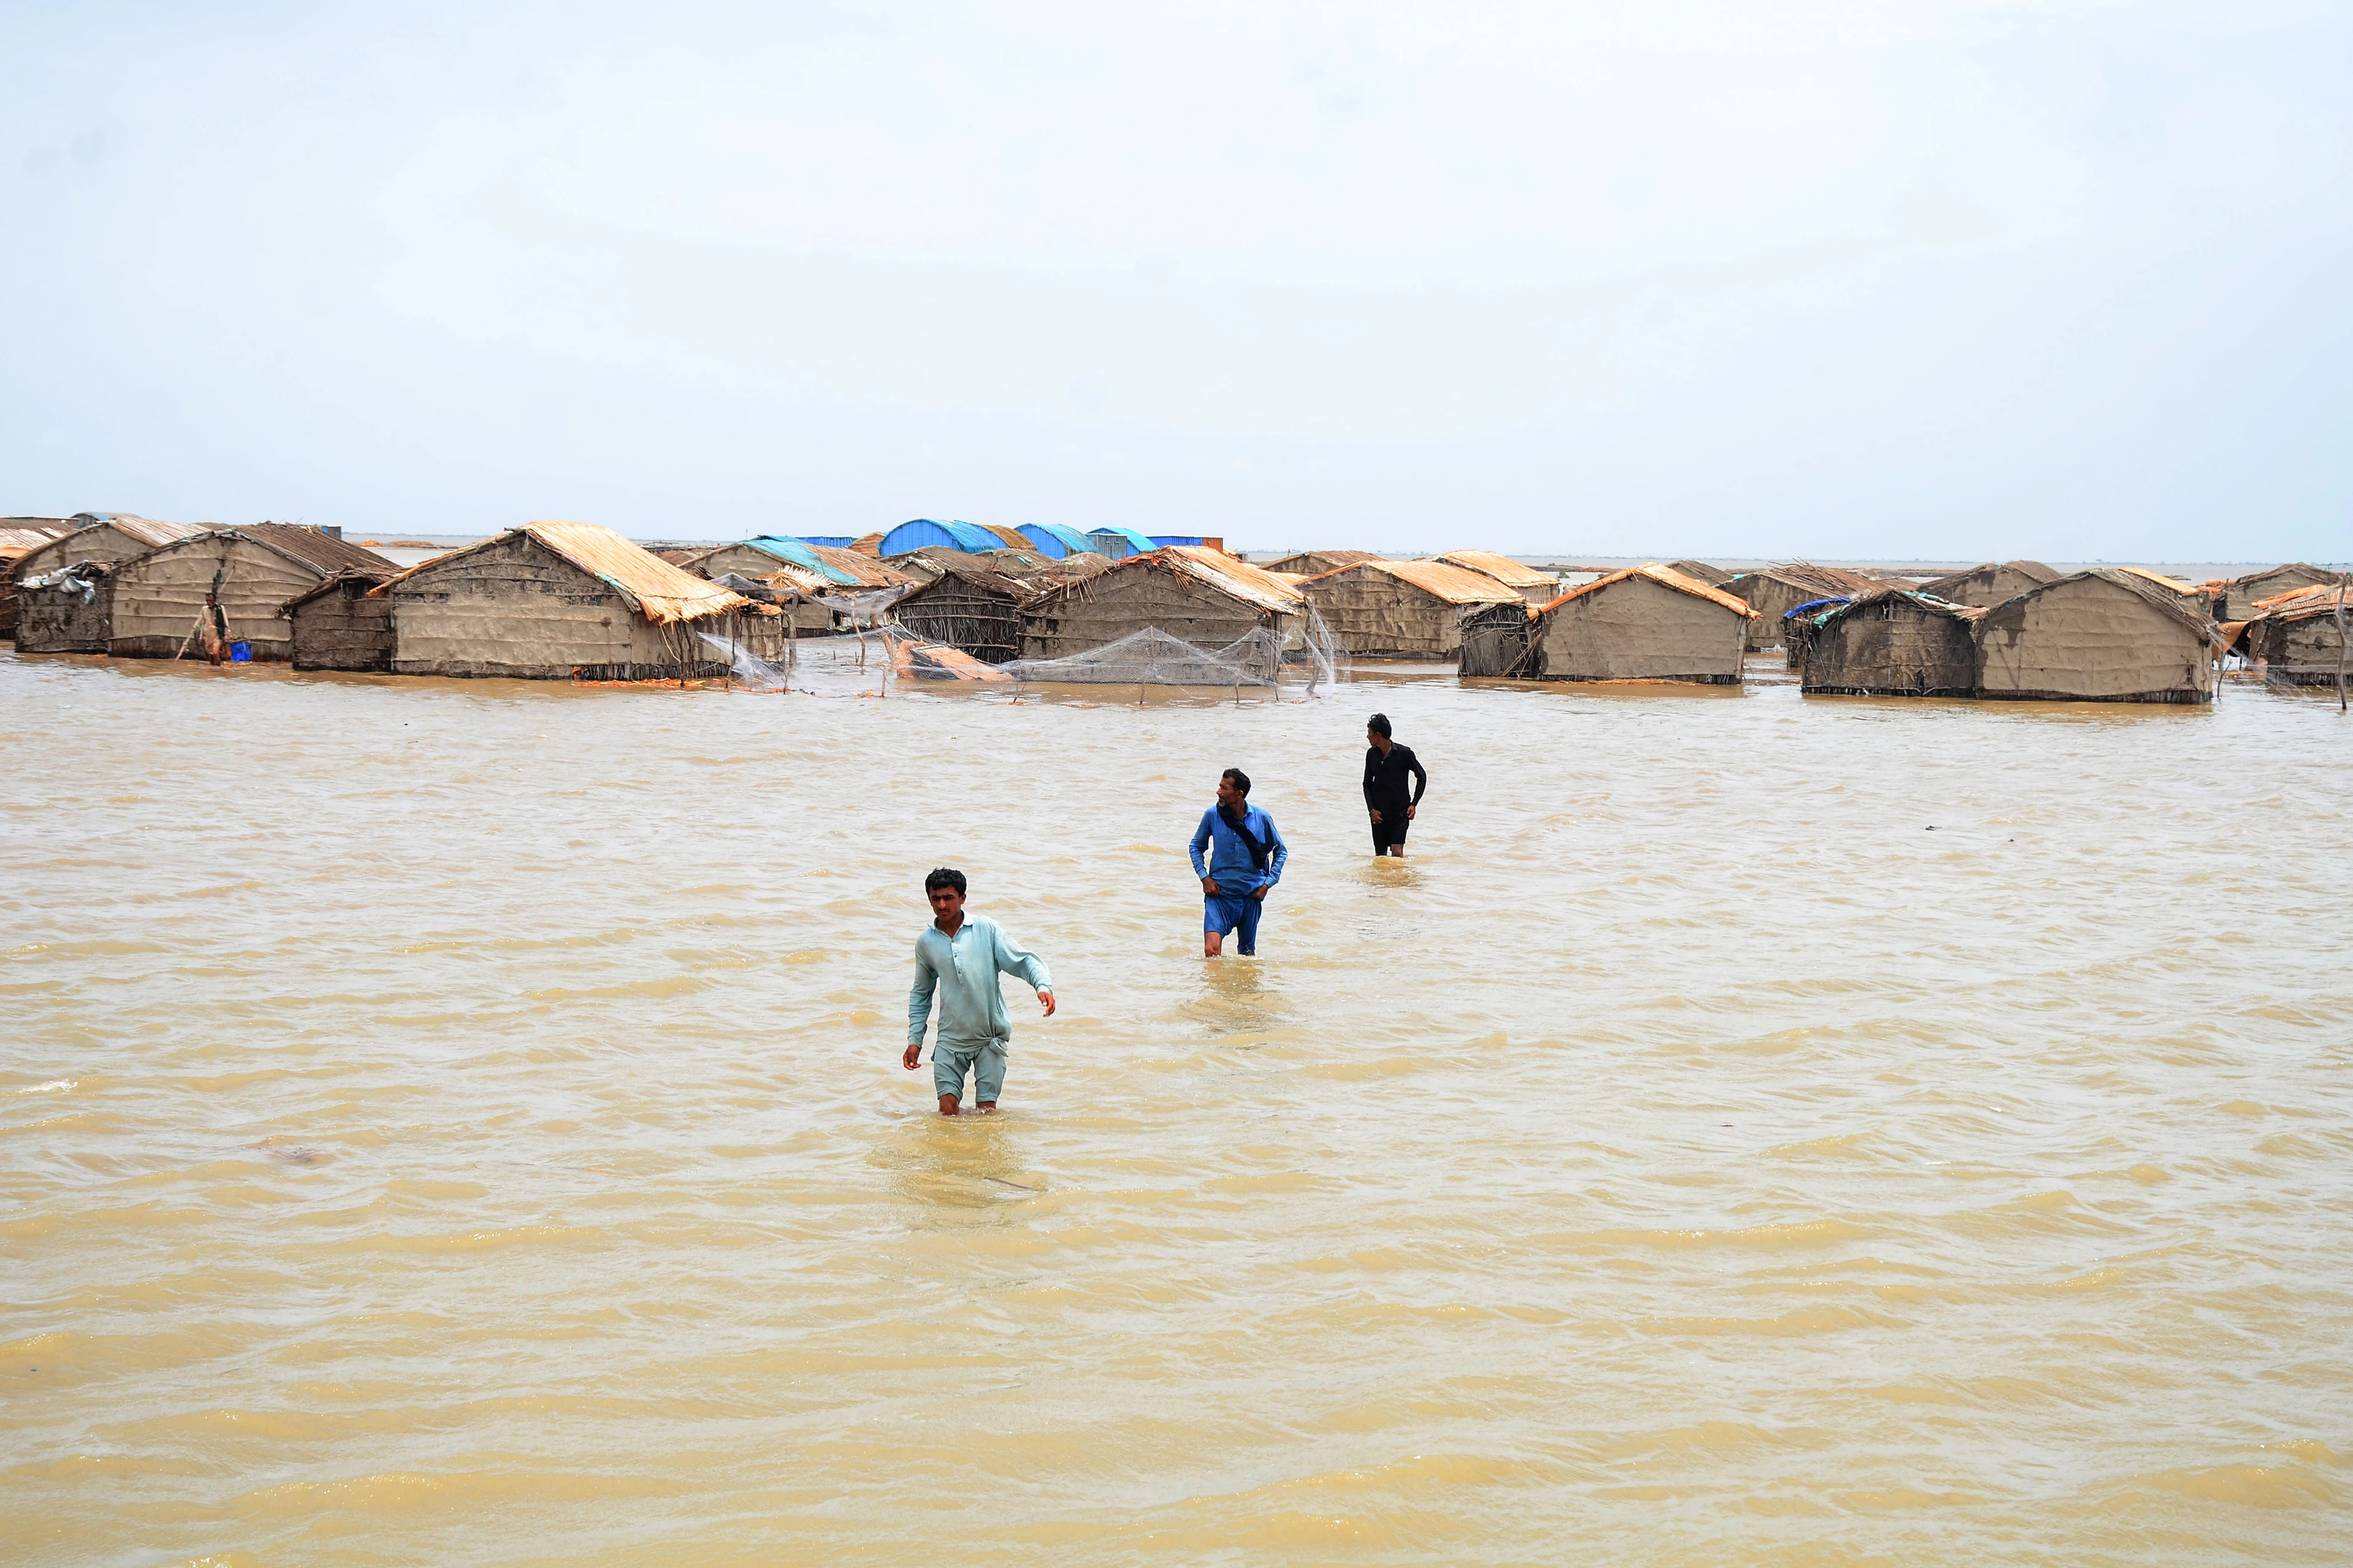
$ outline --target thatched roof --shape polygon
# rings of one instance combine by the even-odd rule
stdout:
[[[608,529],[581,522],[538,521],[398,573],[373,591],[380,595],[410,577],[450,561],[523,535],[620,593],[649,621],[659,625],[690,621],[749,605],[743,596],[690,574]]]
[[[1444,563],[1440,560],[1397,561],[1371,558],[1331,570],[1303,581],[1302,588],[1356,571],[1372,571],[1397,578],[1450,604],[1460,605],[1486,605],[1504,602],[1525,603],[1516,589],[1485,574]]]
[[[1306,600],[1299,589],[1268,571],[1210,547],[1176,545],[1159,548],[1140,559],[1159,560],[1169,568],[1277,614],[1297,614],[1306,609]]]
[[[1661,563],[1650,563],[1610,573],[1567,591],[1540,608],[1540,614],[1612,584],[1634,577],[1643,577],[1671,588],[1708,600],[1748,618],[1757,618],[1759,613],[1746,601],[1717,587],[1700,582]]]
[[[245,538],[309,565],[326,575],[364,576],[379,583],[402,570],[396,563],[360,545],[307,526],[271,522],[263,522],[215,531],[218,533]]]
[[[1360,563],[1383,559],[1377,552],[1349,549],[1299,551],[1277,560],[1261,563],[1264,568],[1271,572],[1305,577],[1317,575]]]
[[[1430,559],[1482,574],[1516,590],[1551,585],[1559,580],[1552,574],[1541,572],[1497,552],[1474,549],[1461,549],[1440,553]]]
[[[1820,596],[1862,594],[1887,585],[1883,580],[1860,572],[1807,562],[1791,562],[1735,575],[1725,581],[1725,587],[1758,578],[1769,580]]]
[[[110,526],[129,538],[150,548],[158,548],[183,539],[215,531],[218,525],[211,523],[186,523],[149,519],[128,513],[81,513],[68,521],[74,530],[100,525]]]
[[[1668,563],[1670,569],[1698,581],[1720,586],[1733,574],[1709,563],[1685,559]]]

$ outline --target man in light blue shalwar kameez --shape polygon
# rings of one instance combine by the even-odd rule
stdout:
[[[990,920],[964,914],[967,880],[962,872],[943,867],[929,874],[924,886],[935,920],[916,941],[914,977],[909,1001],[909,1036],[902,1064],[912,1072],[919,1064],[924,1033],[937,993],[940,1015],[933,1058],[939,1111],[944,1117],[958,1114],[967,1072],[971,1075],[978,1110],[994,1112],[1003,1082],[1011,1027],[998,978],[1000,973],[1018,975],[1038,993],[1046,1017],[1054,1016],[1056,1005],[1048,967],[1039,956],[1018,947]]]

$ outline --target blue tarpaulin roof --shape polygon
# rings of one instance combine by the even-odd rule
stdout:
[[[1039,553],[1050,559],[1062,559],[1072,553],[1100,553],[1096,542],[1084,533],[1061,525],[1049,524],[1019,524],[1017,531],[1030,542]]]
[[[1201,546],[1207,542],[1204,536],[1150,536],[1150,542],[1155,547],[1162,547],[1180,545],[1188,546]]]
[[[1130,554],[1146,553],[1156,548],[1155,542],[1134,530],[1114,526],[1090,530],[1090,537],[1103,547],[1102,552],[1121,560]]]
[[[947,547],[972,554],[1006,548],[1006,541],[982,529],[962,521],[919,519],[909,521],[889,531],[881,541],[878,552],[886,558],[929,546]]]

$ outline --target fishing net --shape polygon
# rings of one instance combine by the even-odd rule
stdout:
[[[1128,686],[1232,689],[1238,695],[1243,689],[1280,689],[1288,666],[1305,678],[1312,695],[1335,681],[1336,648],[1328,628],[1311,607],[1299,645],[1287,650],[1278,631],[1260,626],[1238,640],[1216,649],[1202,648],[1154,626],[1130,633],[1100,647],[1060,657],[1015,659],[997,667],[1022,685]]]

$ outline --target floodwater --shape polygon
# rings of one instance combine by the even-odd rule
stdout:
[[[64,1564],[2341,1563],[2353,1509],[2353,731],[2328,702],[2232,688],[2211,710],[1803,700],[1787,686],[1704,696],[1360,683],[1324,701],[1187,706],[594,689],[0,657],[7,782],[1,854],[0,1558]],[[971,873],[974,904],[1050,958],[1062,1008],[1045,1023],[1022,990],[1003,1115],[944,1121],[899,1058],[922,873],[944,861]],[[1225,763],[1245,766],[1295,851],[1254,961],[1202,962],[1185,840]],[[1371,862],[1356,787],[1364,714],[1379,707],[1433,773],[1406,863]]]

